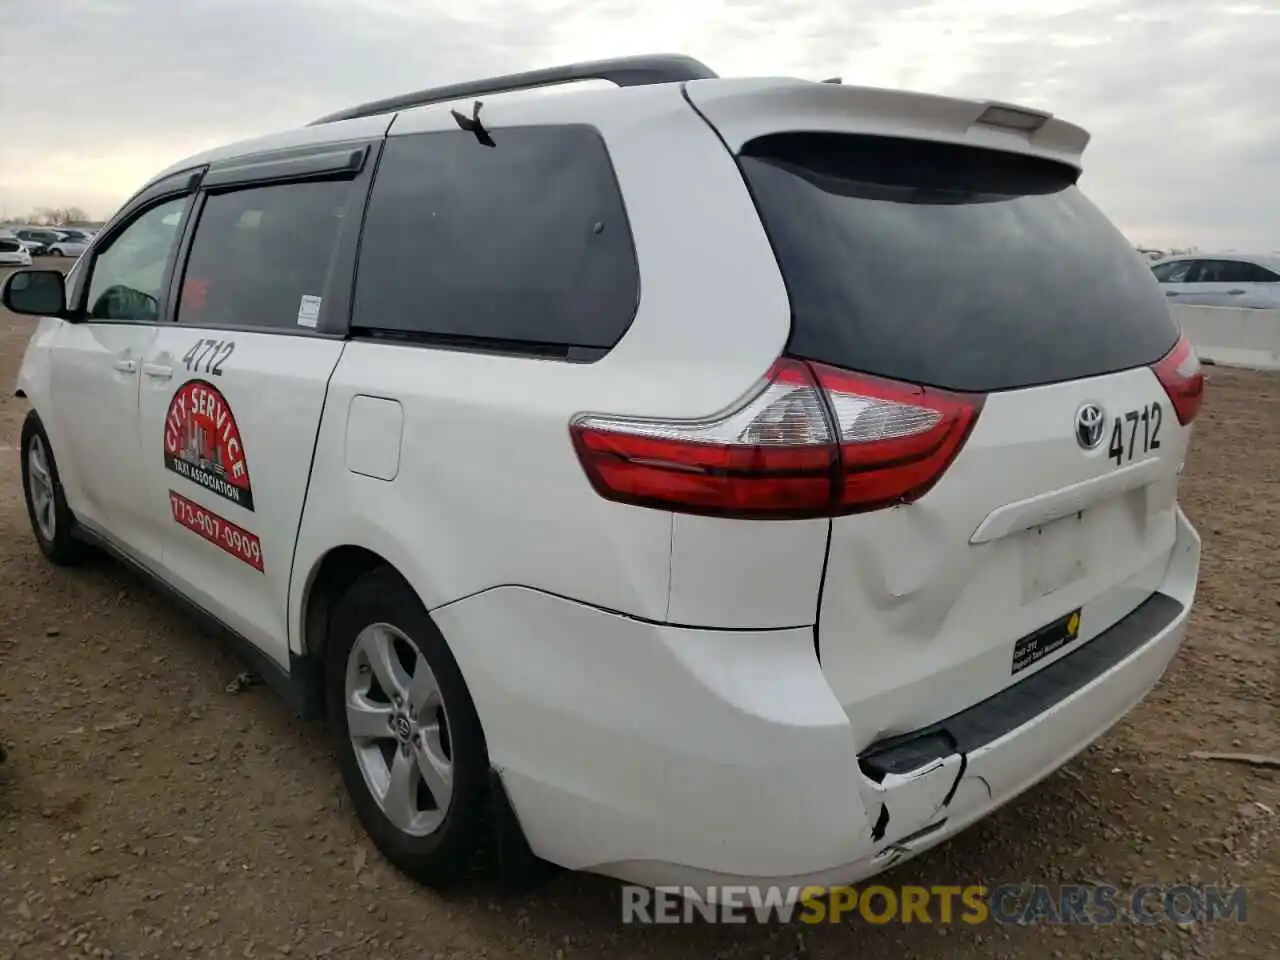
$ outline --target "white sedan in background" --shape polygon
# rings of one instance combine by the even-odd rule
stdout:
[[[59,257],[79,257],[87,248],[92,239],[84,235],[64,234],[48,246],[47,251],[48,255]]]
[[[1200,254],[1196,253],[1166,258],[1152,265],[1152,271],[1171,304],[1280,309],[1280,255],[1220,254]]]
[[[31,256],[24,243],[11,233],[0,232],[0,266],[32,266]]]

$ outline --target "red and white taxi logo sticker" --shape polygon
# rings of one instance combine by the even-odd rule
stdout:
[[[219,390],[207,381],[191,379],[174,394],[165,420],[164,435],[164,460],[166,468],[250,511],[254,511],[253,496],[243,443],[231,408]]]

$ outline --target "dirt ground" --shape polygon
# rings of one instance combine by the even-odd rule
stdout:
[[[882,879],[891,884],[1111,883],[1125,890],[1142,883],[1243,884],[1248,891],[1245,923],[1076,926],[870,925],[856,918],[837,925],[623,926],[618,884],[586,875],[560,875],[531,895],[507,899],[482,890],[446,899],[415,886],[388,868],[362,835],[345,801],[322,730],[299,721],[263,686],[231,694],[227,684],[244,668],[159,596],[106,560],[75,571],[53,569],[33,544],[22,502],[15,445],[26,403],[9,396],[32,321],[0,313],[0,737],[9,757],[0,767],[0,957],[173,957],[548,958],[854,958],[884,960],[916,957],[1275,958],[1280,933],[1280,772],[1188,758],[1193,749],[1280,755],[1280,554],[1280,377],[1214,369],[1182,488],[1183,503],[1205,539],[1201,589],[1187,645],[1162,683],[1124,722],[1074,762],[988,820]]]

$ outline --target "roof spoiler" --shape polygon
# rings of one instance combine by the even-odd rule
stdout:
[[[1081,156],[1089,140],[1088,132],[1043,110],[995,101],[966,99],[897,89],[810,82],[791,78],[722,79],[713,84],[689,83],[686,89],[687,97],[719,133],[732,153],[738,153],[748,141],[769,134],[806,130],[939,140],[1037,156],[1081,170]]]

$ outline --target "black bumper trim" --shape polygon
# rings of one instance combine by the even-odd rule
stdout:
[[[1120,621],[1063,658],[977,704],[929,726],[875,742],[862,753],[858,762],[863,774],[878,783],[888,774],[904,774],[956,753],[965,755],[1007,734],[1078,691],[1144,645],[1170,625],[1184,610],[1182,603],[1158,591]]]

